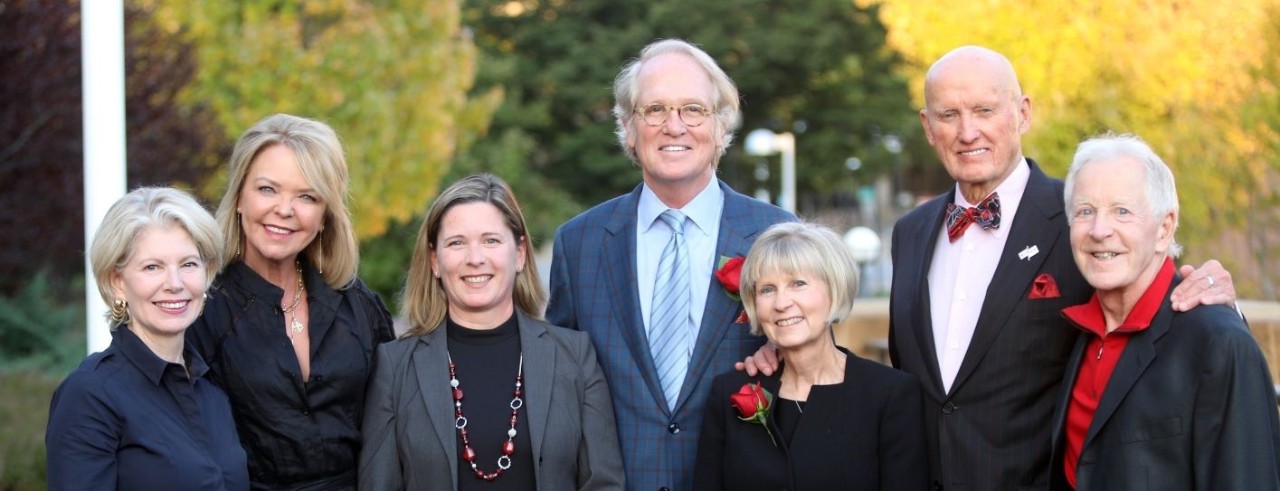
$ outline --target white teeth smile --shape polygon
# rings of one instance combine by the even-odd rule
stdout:
[[[1098,252],[1096,253],[1092,253],[1092,256],[1099,259],[1109,259],[1114,258],[1117,254],[1114,252]]]
[[[959,152],[962,154],[960,155],[969,156],[975,156],[986,152],[988,150],[984,149],[975,149],[977,150],[973,150],[964,152]]]
[[[180,309],[186,306],[190,301],[173,301],[171,302],[156,302],[155,304],[159,307],[163,309],[169,309],[173,310]]]
[[[490,275],[485,275],[483,276],[476,276],[464,277],[463,280],[468,283],[479,284],[487,281],[493,277]]]
[[[268,225],[266,229],[270,232],[278,234],[288,234],[293,231],[286,229]]]
[[[790,318],[777,321],[776,325],[780,327],[785,327],[799,323],[803,319],[799,317],[793,317],[795,318]]]
[[[690,150],[690,147],[684,146],[671,145],[667,146],[660,147],[660,150],[664,152],[668,152],[685,151]]]

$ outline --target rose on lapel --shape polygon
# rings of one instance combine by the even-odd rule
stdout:
[[[773,395],[762,387],[758,381],[754,384],[750,383],[745,384],[735,393],[730,396],[731,405],[737,410],[740,420],[761,425],[766,431],[775,446],[777,445],[767,424],[767,417],[773,401]]]
[[[1059,298],[1061,295],[1055,280],[1049,273],[1043,273],[1035,278],[1028,299],[1040,299]]]
[[[730,298],[736,301],[740,301],[740,285],[741,271],[745,258],[741,256],[729,257],[721,256],[718,262],[718,266],[715,275]]]

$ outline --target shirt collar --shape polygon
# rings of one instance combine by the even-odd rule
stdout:
[[[1157,275],[1147,288],[1121,324],[1114,332],[1128,333],[1141,331],[1148,328],[1162,304],[1174,277],[1174,266],[1171,258],[1166,258]],[[1105,318],[1096,291],[1091,297],[1088,303],[1065,308],[1062,311],[1063,315],[1080,329],[1100,337],[1107,335]]]
[[[154,384],[159,385],[168,366],[174,364],[160,358],[134,333],[127,326],[121,325],[114,331],[113,342],[122,354],[127,359],[144,374],[144,376]],[[184,343],[183,354],[191,379],[194,380],[203,376],[208,368],[206,364],[190,343]]]
[[[278,311],[283,298],[283,290],[262,277],[242,260],[237,260],[228,265],[219,275],[214,284],[234,284],[254,297],[264,300],[269,308],[273,303]],[[323,275],[309,263],[305,255],[300,253],[297,259],[302,268],[308,302],[313,310],[318,306],[336,310],[342,296],[333,289],[327,287]]]
[[[687,204],[679,210],[690,219],[701,234],[708,236],[715,231],[720,219],[719,213],[722,208],[724,194],[718,184],[718,179],[710,179],[706,187],[701,191]],[[646,184],[642,188],[637,210],[637,220],[641,233],[647,232],[655,223],[663,212],[669,209]],[[691,231],[687,228],[686,233]]]

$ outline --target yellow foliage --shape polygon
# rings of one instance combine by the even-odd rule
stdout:
[[[1259,273],[1242,262],[1230,262],[1229,252],[1199,250],[1196,246],[1218,245],[1213,240],[1246,226],[1251,206],[1274,195],[1266,183],[1274,182],[1280,145],[1274,144],[1276,126],[1261,124],[1242,126],[1241,112],[1258,103],[1259,93],[1275,93],[1275,76],[1259,76],[1259,67],[1274,67],[1280,55],[1280,45],[1258,41],[1276,37],[1278,0],[1201,0],[1116,2],[1108,0],[982,0],[962,2],[929,2],[921,0],[853,0],[860,5],[879,4],[882,18],[889,30],[889,44],[904,55],[916,105],[922,105],[923,75],[931,62],[957,46],[975,44],[995,49],[1010,58],[1034,107],[1033,126],[1024,141],[1024,151],[1056,175],[1063,175],[1076,145],[1083,138],[1110,130],[1137,134],[1149,142],[1174,170],[1182,199],[1180,240],[1189,246],[1188,262],[1198,263],[1209,257],[1222,258],[1233,269],[1244,292],[1252,292]]]
[[[319,119],[332,125],[343,139],[352,178],[350,198],[358,236],[363,239],[382,234],[391,220],[404,221],[423,210],[462,142],[470,141],[469,135],[484,130],[500,98],[494,92],[468,99],[474,81],[476,50],[468,32],[460,27],[460,0],[399,1],[333,0],[237,1],[136,0],[154,10],[157,23],[189,37],[198,48],[198,78],[186,100],[211,104],[232,140],[258,120],[272,113],[283,112]],[[206,187],[220,194],[224,177]]]

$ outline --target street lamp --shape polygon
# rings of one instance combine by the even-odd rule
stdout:
[[[875,231],[867,227],[857,226],[847,231],[843,238],[846,246],[854,259],[860,267],[860,290],[861,296],[869,296],[868,285],[873,284],[866,276],[869,264],[879,259],[881,255],[882,241]],[[876,286],[876,292],[879,293],[878,282],[874,282]]]
[[[756,129],[747,135],[744,148],[748,155],[757,156],[767,156],[780,152],[782,161],[781,172],[782,189],[779,196],[779,206],[785,210],[794,214],[796,210],[795,142],[794,136],[791,132],[777,133],[767,129]]]

